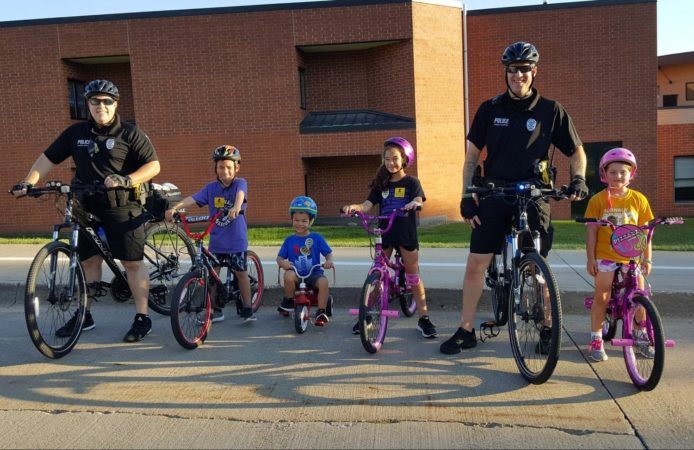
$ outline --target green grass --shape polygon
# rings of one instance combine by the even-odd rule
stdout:
[[[456,248],[469,247],[470,227],[462,222],[446,223],[448,224],[419,227],[420,243],[422,247],[447,247]],[[655,234],[654,245],[654,250],[685,251],[694,251],[694,218],[688,218],[683,225],[658,227]],[[313,230],[323,235],[331,246],[338,247],[355,247],[368,245],[368,239],[363,229],[355,224],[347,224],[343,226],[315,226]],[[583,249],[585,245],[585,226],[571,221],[554,221],[555,233],[553,248],[560,249]],[[292,233],[292,229],[288,227],[251,227],[248,231],[250,246],[280,246],[285,237]],[[48,242],[51,237],[47,234],[42,235],[24,235],[0,237],[0,244],[39,244]]]

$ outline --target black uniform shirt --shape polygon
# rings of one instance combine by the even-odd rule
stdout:
[[[115,174],[126,176],[137,170],[146,163],[158,160],[155,150],[147,136],[135,126],[126,122],[122,122],[117,114],[114,123],[108,127],[98,127],[95,122],[91,120],[75,124],[67,128],[44,152],[47,158],[54,164],[58,164],[71,156],[75,162],[77,179],[84,183],[103,182],[108,175]]]
[[[534,166],[538,161],[547,159],[550,145],[555,145],[565,156],[571,156],[577,147],[582,145],[570,116],[558,102],[541,97],[534,88],[530,98],[522,100],[513,100],[507,92],[481,104],[475,116],[467,138],[471,142],[480,150],[487,146],[487,157],[484,163],[485,178],[498,180],[513,181],[530,180],[538,177],[534,172]]]

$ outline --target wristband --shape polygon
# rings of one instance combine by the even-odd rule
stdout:
[[[470,193],[464,193],[462,197],[463,199],[474,198],[474,194]]]

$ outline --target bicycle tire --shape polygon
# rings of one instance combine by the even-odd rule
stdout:
[[[249,250],[247,253],[247,268],[251,289],[251,303],[253,312],[257,312],[261,304],[264,291],[264,274],[261,261],[258,255],[253,251]]]
[[[69,245],[63,242],[55,241],[46,245],[39,250],[31,264],[27,277],[25,295],[25,319],[30,338],[41,354],[52,359],[61,358],[69,353],[79,340],[86,312],[87,302],[87,290],[85,277],[81,262],[76,265],[75,295],[71,298],[65,298],[70,284],[70,260],[71,250]],[[71,335],[67,337],[59,337],[54,333],[76,315],[77,321]],[[54,295],[50,297],[48,285],[54,285]],[[55,266],[51,267],[52,262]]]
[[[144,262],[150,277],[150,283],[148,303],[149,307],[156,312],[163,315],[171,315],[170,307],[174,291],[181,277],[191,269],[194,256],[196,252],[194,244],[182,229],[174,225],[167,224],[162,222],[153,225],[147,229],[146,234],[145,253]]]
[[[543,257],[535,252],[529,252],[522,257],[518,265],[518,278],[520,282],[520,303],[516,305],[514,299],[509,299],[509,316],[508,327],[511,346],[514,359],[521,374],[527,381],[533,384],[542,384],[550,378],[558,361],[561,345],[562,316],[560,299],[555,278],[549,266]],[[551,334],[549,347],[542,345],[540,337],[545,324],[545,316],[547,312],[544,290],[545,286],[548,291],[550,304],[548,309],[551,317]]]
[[[622,334],[624,339],[634,339],[633,320],[638,307],[642,306],[646,312],[646,329],[648,333],[650,346],[653,350],[652,358],[640,355],[636,345],[623,347],[623,354],[628,373],[634,385],[644,391],[653,390],[658,384],[661,378],[664,367],[665,340],[661,317],[657,309],[651,300],[642,296],[638,296],[632,299],[631,305],[627,308],[626,315],[622,327]]]
[[[407,288],[405,271],[403,267],[401,267],[398,276],[398,291],[397,295],[402,312],[406,317],[410,317],[414,315],[417,309],[417,305],[413,295],[412,290]]]
[[[307,329],[310,321],[309,311],[306,304],[299,304],[295,306],[294,315],[295,331],[300,334],[304,333]]]
[[[175,312],[169,315],[174,336],[179,344],[186,349],[195,349],[205,340],[211,326],[212,304],[206,278],[203,275],[203,271],[193,271],[185,274],[180,278],[172,296],[170,311]]]
[[[366,279],[364,283],[360,299],[359,316],[359,323],[360,339],[365,350],[370,353],[376,353],[382,346],[384,342],[387,329],[388,317],[382,314],[383,305],[388,303],[382,298],[384,293],[384,285],[380,272],[372,272]]]

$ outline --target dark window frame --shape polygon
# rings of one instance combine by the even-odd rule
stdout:
[[[70,118],[76,120],[84,120],[88,119],[88,113],[89,115],[87,104],[83,94],[84,93],[84,89],[87,83],[85,81],[69,78],[68,79],[68,101],[70,112]]]
[[[686,101],[694,101],[694,82],[686,82],[685,85],[685,97]]]
[[[694,155],[674,156],[673,165],[673,195],[675,203],[679,203],[684,202],[689,203],[694,202]],[[688,174],[685,177],[677,178],[677,171],[678,161],[691,160],[692,172]],[[677,187],[678,181],[687,184],[687,186]],[[679,196],[677,191],[681,192]]]
[[[306,78],[305,69],[301,67],[298,67],[299,85],[300,108],[304,110],[308,109],[307,108],[306,91]]]

